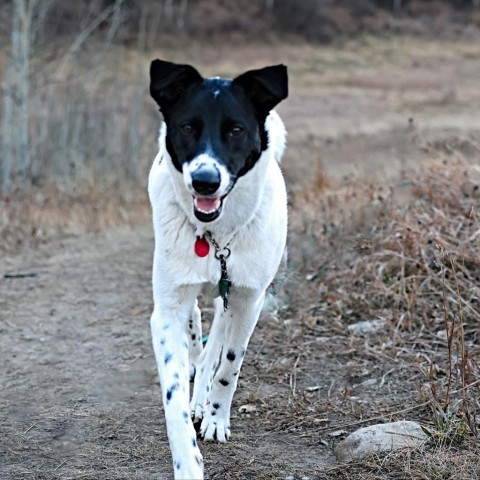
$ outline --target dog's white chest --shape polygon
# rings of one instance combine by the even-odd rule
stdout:
[[[222,219],[222,228],[212,224],[213,237],[221,249],[228,245],[230,254],[226,261],[228,274],[232,282],[232,295],[235,287],[242,287],[262,290],[272,281],[284,252],[286,236],[287,214],[285,185],[277,161],[267,157],[262,159],[252,172],[238,181],[226,202]],[[199,227],[188,208],[189,197],[185,196],[182,184],[176,186],[174,174],[178,176],[165,161],[160,162],[160,153],[152,167],[149,180],[149,193],[153,210],[153,219],[155,230],[155,263],[161,274],[162,283],[172,288],[187,285],[209,284],[216,288],[221,276],[221,267],[219,259],[215,255],[214,245],[210,241],[210,250],[208,256],[200,257],[195,253],[195,243]],[[203,231],[208,230],[209,224],[203,224]]]

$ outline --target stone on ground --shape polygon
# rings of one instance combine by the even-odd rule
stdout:
[[[357,460],[369,454],[386,452],[395,450],[406,447],[415,447],[420,445],[425,442],[427,436],[423,431],[418,423],[410,421],[399,421],[395,422],[374,425],[362,428],[351,434],[336,446],[334,452],[339,462],[347,462],[353,460]]]

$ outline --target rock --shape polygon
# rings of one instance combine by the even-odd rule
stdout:
[[[421,445],[427,438],[420,425],[415,422],[409,421],[400,421],[396,422],[374,425],[362,428],[351,434],[337,445],[334,450],[337,460],[342,463],[361,458],[369,454],[385,452],[407,447],[413,447]]]
[[[377,331],[383,330],[386,326],[386,320],[373,320],[371,321],[364,321],[353,324],[347,327],[350,333],[357,335],[364,335],[379,332]]]
[[[238,411],[240,412],[238,413],[255,413],[257,410],[256,406],[252,404],[247,404],[239,407]]]

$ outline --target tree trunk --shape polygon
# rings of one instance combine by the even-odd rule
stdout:
[[[17,181],[22,188],[26,186],[30,164],[29,122],[29,98],[30,70],[29,66],[30,56],[31,26],[33,10],[35,2],[31,0],[27,3],[27,0],[15,0],[14,6],[15,10],[15,15],[19,16],[19,28],[18,67],[18,84],[17,101],[18,107],[17,130],[18,134],[17,139]]]
[[[19,19],[17,6],[15,5],[14,13],[12,23],[11,40],[8,65],[6,75],[3,108],[2,143],[2,192],[4,196],[8,196],[12,193],[13,141],[13,131],[12,127],[15,119],[14,88],[16,77],[16,67],[17,51],[19,43],[18,41]]]

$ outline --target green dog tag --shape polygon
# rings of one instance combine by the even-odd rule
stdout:
[[[230,289],[231,283],[231,282],[228,278],[221,278],[218,285],[219,287],[219,293],[223,300],[224,308],[225,312],[228,308],[228,297]]]

